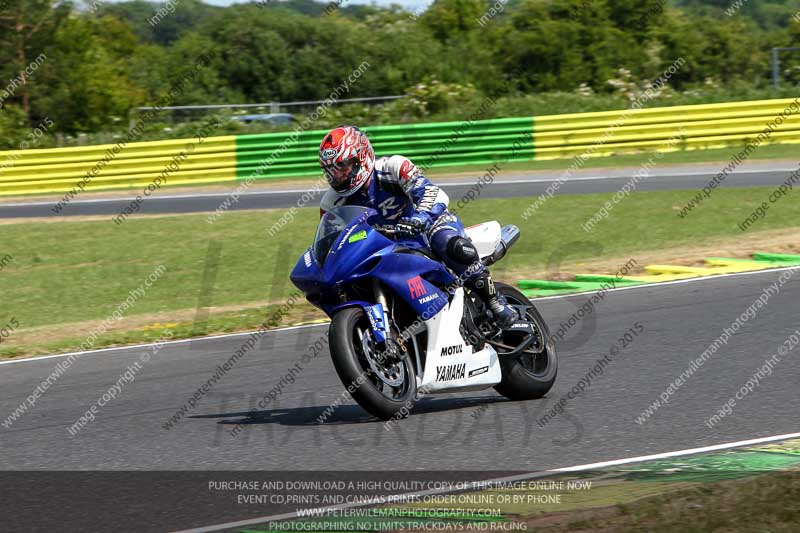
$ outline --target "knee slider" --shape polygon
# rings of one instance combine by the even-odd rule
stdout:
[[[468,239],[461,237],[452,238],[448,243],[447,248],[448,255],[457,262],[463,264],[471,264],[479,260],[479,254],[473,243]]]

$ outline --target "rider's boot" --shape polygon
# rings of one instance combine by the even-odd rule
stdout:
[[[488,270],[484,269],[484,271],[465,282],[483,301],[491,311],[495,318],[497,324],[500,329],[508,329],[519,318],[518,313],[512,308],[508,306],[504,297],[498,293],[492,279],[491,274]]]

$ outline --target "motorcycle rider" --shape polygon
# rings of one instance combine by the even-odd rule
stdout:
[[[382,224],[393,224],[402,235],[414,238],[424,232],[428,237],[433,252],[460,277],[467,276],[463,283],[479,296],[491,311],[498,326],[502,329],[510,327],[518,317],[517,312],[506,304],[505,299],[497,292],[488,268],[482,264],[478,251],[468,237],[459,218],[447,210],[449,199],[446,193],[427,179],[409,159],[396,155],[376,159],[371,145],[365,134],[355,126],[341,126],[331,130],[323,139],[319,149],[320,165],[331,188],[323,195],[320,206],[320,216],[335,206],[352,205],[372,208],[377,211]]]

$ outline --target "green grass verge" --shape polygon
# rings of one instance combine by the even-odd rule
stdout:
[[[792,471],[764,475],[747,479],[700,485],[696,487],[651,497],[613,507],[579,512],[570,512],[556,518],[550,517],[528,520],[529,529],[542,532],[555,533],[590,531],[669,533],[677,531],[688,533],[769,531],[774,532],[800,531],[800,472]]]
[[[164,265],[167,271],[125,315],[182,312],[192,317],[201,296],[210,241],[221,242],[221,254],[210,299],[212,306],[241,305],[256,302],[278,303],[293,290],[287,277],[296,260],[311,241],[318,218],[316,207],[298,211],[297,218],[271,239],[267,231],[286,211],[228,212],[211,226],[206,221],[206,214],[130,219],[119,227],[109,220],[48,223],[4,224],[0,252],[13,258],[0,272],[0,328],[14,318],[20,324],[21,336],[27,328],[106,319],[159,265]],[[580,228],[612,194],[574,195],[552,198],[532,217],[523,221],[522,214],[533,198],[475,201],[459,212],[467,224],[494,219],[519,225],[524,233],[511,254],[494,269],[501,281],[510,269],[533,271],[564,261],[626,256],[683,244],[701,244],[709,238],[742,235],[736,225],[768,196],[768,188],[717,190],[713,197],[682,220],[675,215],[695,191],[671,191],[634,194],[618,204],[590,235]],[[257,326],[267,312],[264,306],[251,305],[243,311],[213,312],[206,331],[233,331]],[[0,347],[0,357],[36,352],[75,349],[84,338],[62,333],[56,337],[40,337],[36,342],[16,346],[8,339]],[[765,218],[750,231],[799,226],[800,203],[789,199],[774,205]],[[158,329],[101,336],[94,346],[144,341],[160,335]],[[192,335],[191,318],[184,317],[174,334],[179,337]]]

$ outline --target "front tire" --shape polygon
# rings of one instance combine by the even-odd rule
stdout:
[[[535,324],[539,338],[537,342],[537,349],[541,349],[541,353],[535,355],[524,352],[518,356],[513,358],[509,356],[505,357],[499,350],[498,355],[502,370],[502,381],[494,387],[497,392],[514,401],[521,401],[541,398],[549,392],[556,380],[558,363],[556,349],[548,328],[542,316],[528,298],[521,292],[512,286],[499,282],[495,284],[499,293],[503,295],[510,306],[527,306],[526,319]]]
[[[369,413],[383,420],[406,417],[412,408],[416,398],[416,375],[408,356],[391,365],[383,364],[375,360],[379,350],[374,342],[369,321],[364,311],[359,306],[341,310],[334,315],[329,331],[330,349],[333,363],[339,377],[353,399]]]

